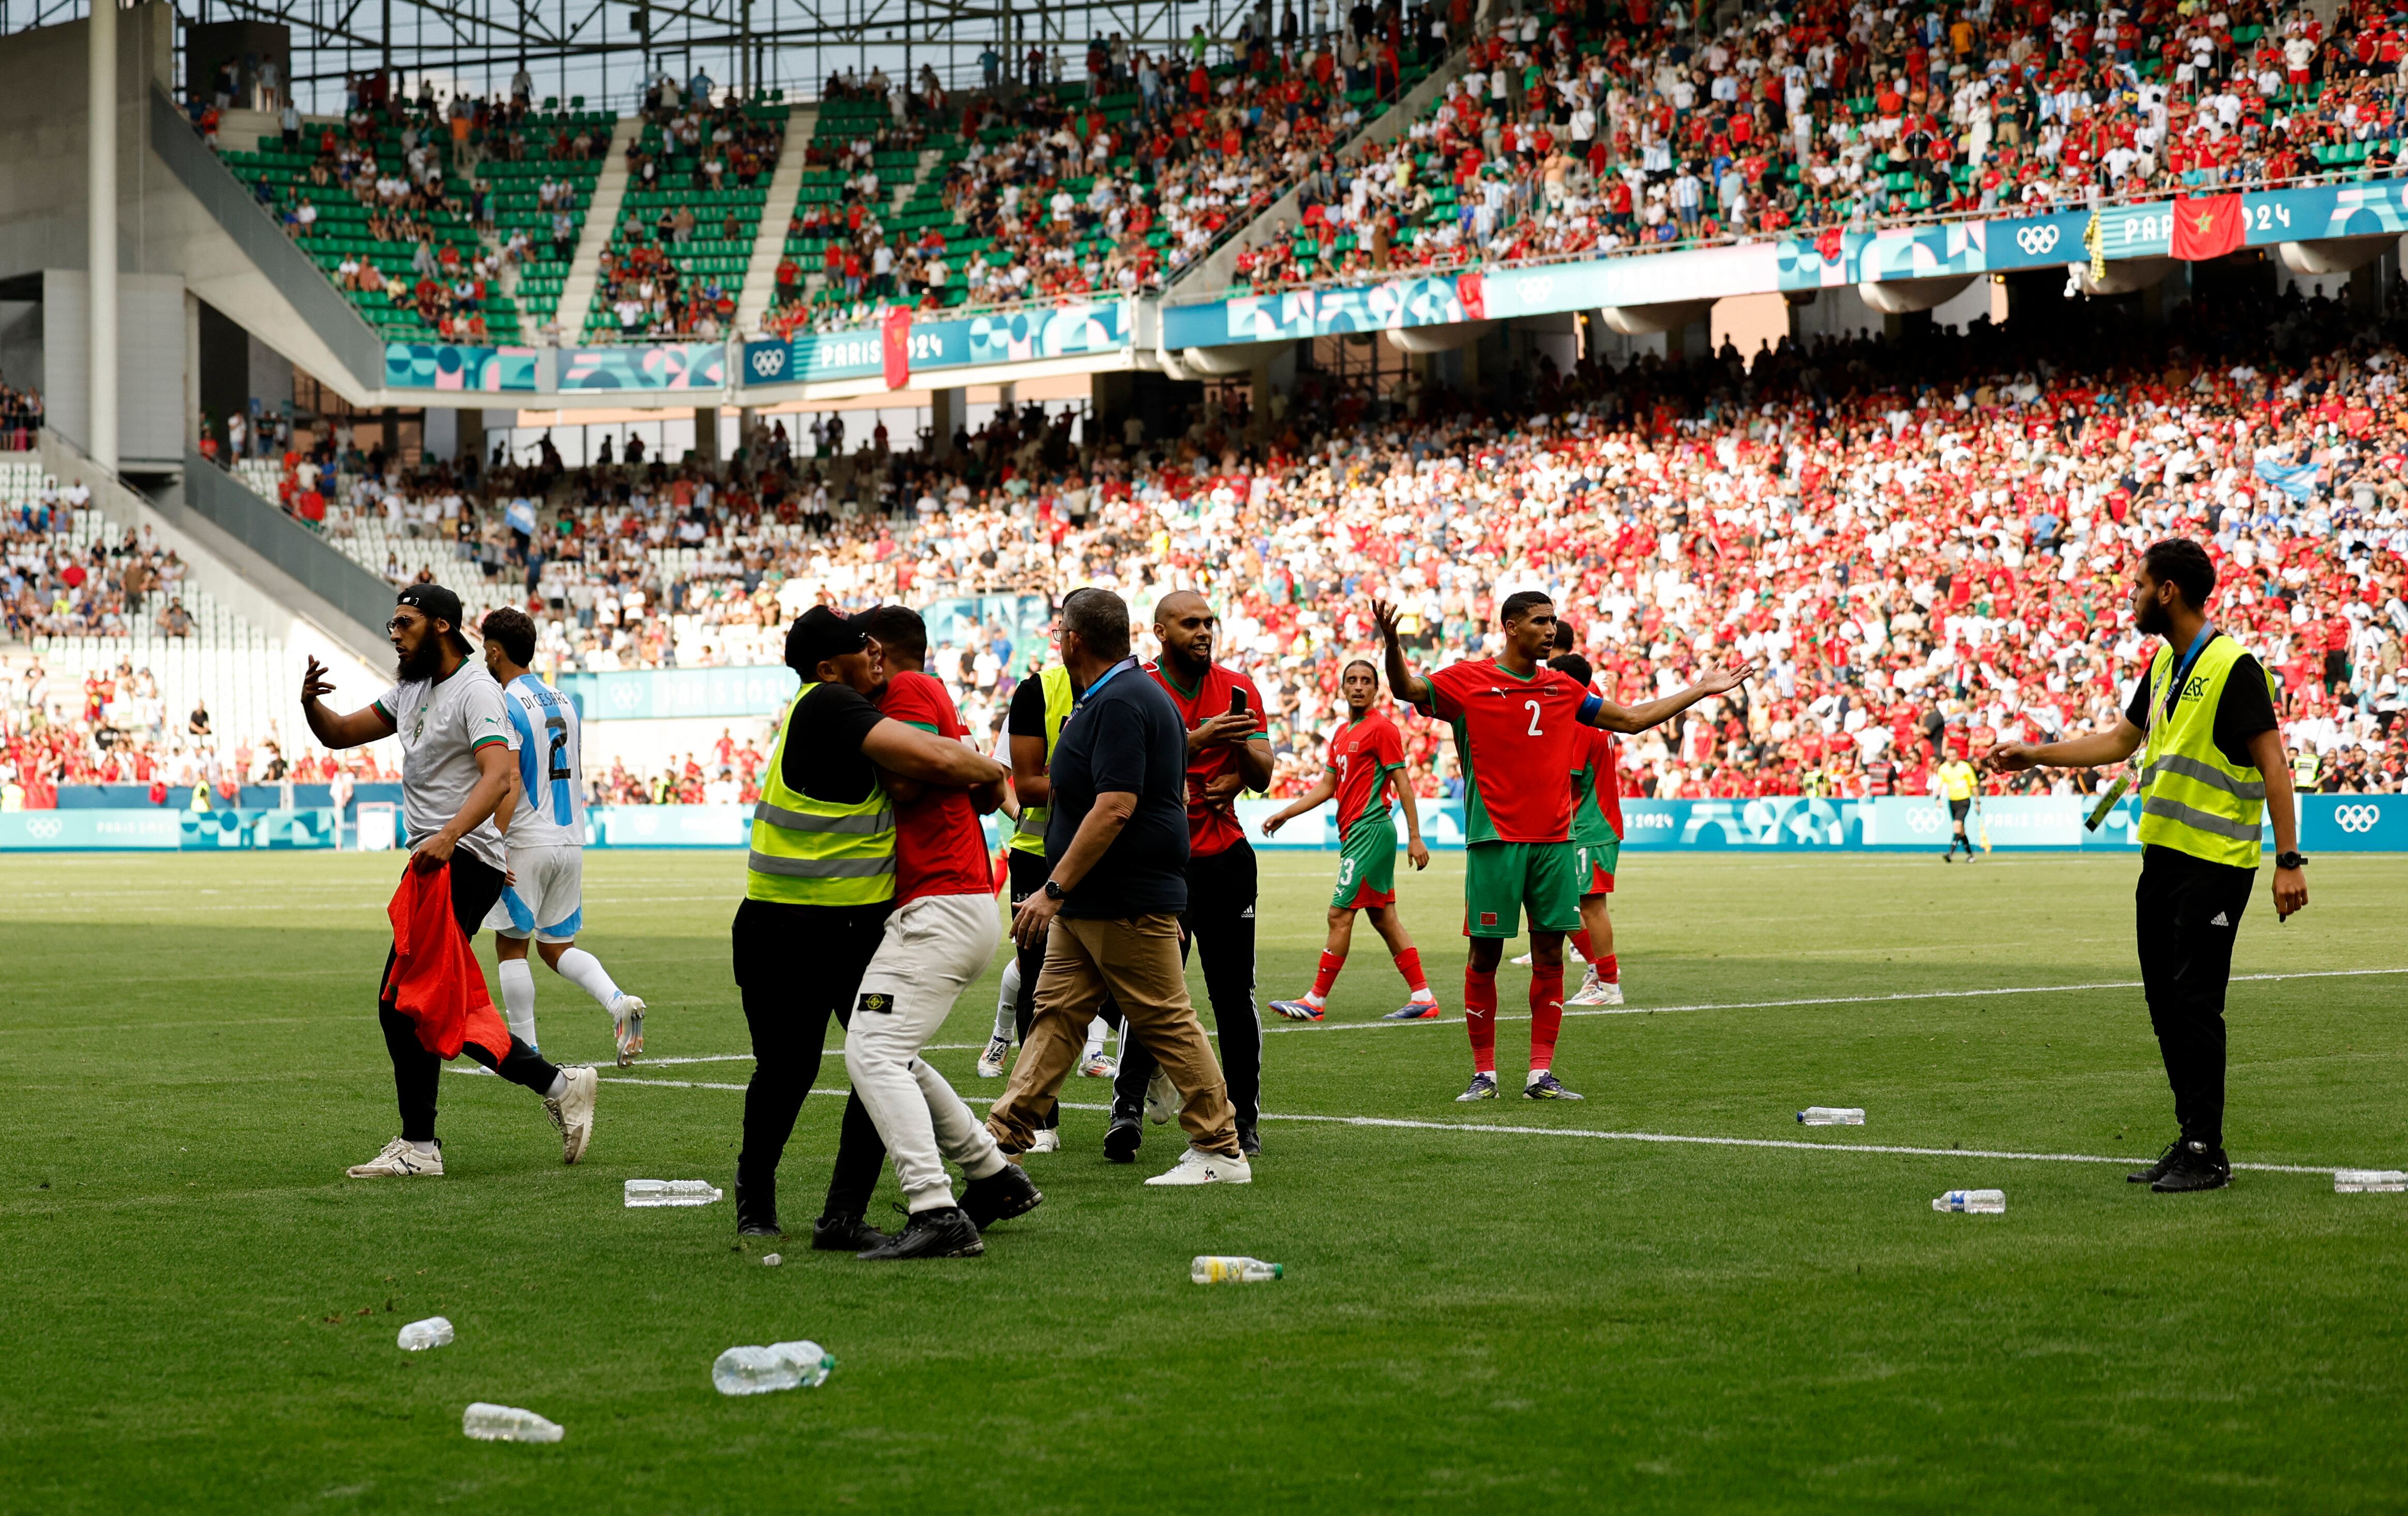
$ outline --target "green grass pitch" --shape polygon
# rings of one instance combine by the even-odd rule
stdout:
[[[1271,1024],[1259,1177],[1251,1189],[1144,1190],[1177,1151],[1153,1127],[1134,1170],[1101,1159],[1101,1114],[1068,1112],[1063,1152],[1028,1161],[1049,1198],[971,1261],[874,1266],[790,1242],[775,1270],[733,1245],[733,1209],[624,1210],[624,1179],[731,1176],[743,1062],[663,1064],[606,1085],[588,1161],[568,1170],[534,1099],[493,1079],[445,1079],[446,1179],[361,1183],[341,1176],[398,1129],[371,1007],[394,857],[232,854],[0,859],[0,1511],[1008,1511],[1506,1510],[2356,1511],[2402,1505],[2408,1195],[2336,1195],[2320,1174],[2247,1171],[2224,1194],[2155,1197],[2110,1165],[1971,1155],[1971,1151],[2148,1160],[2170,1135],[2171,1108],[2134,978],[2128,859],[1632,855],[1615,908],[1634,1012],[1570,1019],[1555,1066],[1585,1104],[1453,1104],[1469,1073],[1460,1023],[1367,1027],[1401,988],[1367,929],[1324,1026]],[[2235,985],[2229,1142],[2238,1162],[2408,1167],[2400,1094],[2408,1058],[2408,861],[2320,858],[2308,914],[2278,928],[2261,886],[2236,963]],[[726,946],[740,855],[594,853],[583,943],[652,1004],[650,1053],[664,1060],[744,1052]],[[1319,946],[1330,857],[1266,854],[1260,956],[1264,1000],[1304,989]],[[822,1390],[725,1400],[707,1372],[724,1346],[809,1337],[840,1359]],[[1441,995],[1460,994],[1459,862],[1444,857],[1403,894]],[[538,969],[546,1051],[608,1062],[608,1019],[555,975]],[[806,1223],[824,1184],[838,1100],[813,1098],[785,1163],[785,1221]],[[981,1110],[999,1089],[970,1072],[993,1007],[993,975],[960,1005],[933,1057]],[[555,1448],[469,1443],[459,1417],[477,1399],[532,1407],[566,1426]],[[1274,1285],[1200,1290],[1185,1266],[1199,1252],[1250,1252],[1288,1266]],[[2005,1216],[1935,1215],[1928,1200],[1952,1186],[2003,1187]],[[412,1356],[394,1345],[401,1323],[439,1312],[458,1324],[454,1346]],[[1864,1128],[1800,1129],[1806,1104],[1868,1107]],[[1499,1065],[1518,1087],[1527,1023],[1505,1022]],[[1810,1148],[1641,1141],[1633,1134],[1813,1143]],[[1509,1018],[1526,980],[1509,967],[1499,982]]]

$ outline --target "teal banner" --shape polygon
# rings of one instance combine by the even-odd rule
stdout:
[[[960,319],[913,322],[909,334],[909,367],[916,375],[924,371],[1118,351],[1129,347],[1133,339],[1132,307],[1126,301],[1001,311]],[[882,330],[872,326],[833,333],[799,333],[787,342],[751,342],[743,348],[743,384],[752,386],[870,378],[883,374]]]
[[[554,685],[576,701],[582,720],[589,722],[683,717],[749,718],[778,715],[800,687],[796,674],[782,665],[750,665],[734,667],[561,674]]]
[[[389,342],[385,350],[385,383],[388,388],[457,392],[527,393],[537,390],[537,352],[533,348],[468,346],[438,343]]]
[[[726,385],[727,350],[725,344],[713,342],[620,347],[572,348],[561,350],[558,385],[561,393],[670,392],[722,389]]]

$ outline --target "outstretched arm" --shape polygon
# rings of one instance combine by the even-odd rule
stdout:
[[[1742,685],[1757,672],[1754,665],[1742,657],[1714,670],[1689,688],[1661,698],[1628,708],[1599,696],[1594,711],[1584,710],[1583,720],[1589,724],[1618,733],[1632,734],[1653,727],[1708,697],[1723,694]]]
[[[2036,766],[2097,767],[2123,761],[2143,745],[2146,734],[2127,718],[2119,718],[2115,728],[2048,744],[2000,743],[1983,758],[1981,766],[1998,774],[2020,772]]]
[[[1434,694],[1428,680],[1412,671],[1405,658],[1398,628],[1398,612],[1394,605],[1374,599],[1371,604],[1372,616],[1383,640],[1385,670],[1391,691],[1397,699],[1426,709],[1433,703]]]
[[[397,730],[393,718],[374,705],[347,714],[337,714],[324,705],[321,697],[335,688],[326,676],[327,670],[312,656],[308,661],[301,694],[305,717],[313,736],[323,747],[336,750],[352,748],[391,736]]]
[[[1322,778],[1302,795],[1264,820],[1261,825],[1262,835],[1272,837],[1284,822],[1309,811],[1328,801],[1336,794],[1336,779],[1334,772],[1325,767]]]
[[[986,788],[1010,776],[1008,767],[965,745],[888,717],[881,721],[862,741],[862,753],[881,767],[905,779],[965,789]]]

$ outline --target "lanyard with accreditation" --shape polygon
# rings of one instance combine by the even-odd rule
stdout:
[[[2168,686],[2169,693],[2177,700],[2190,672],[2200,654],[2216,634],[2213,623],[2202,625],[2180,661]],[[2097,832],[2107,814],[2122,798],[2130,787],[2132,779],[2128,771],[2120,775],[2086,819],[2085,831]],[[2160,704],[2153,693],[2146,708],[2147,731],[2152,732],[2162,713]]]

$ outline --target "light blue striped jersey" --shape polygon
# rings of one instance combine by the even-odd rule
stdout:
[[[530,671],[504,686],[505,711],[519,738],[517,755],[523,795],[509,828],[508,840],[513,850],[584,845],[586,839],[579,716],[567,696],[548,686]]]

